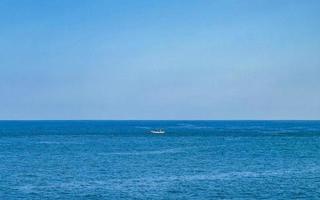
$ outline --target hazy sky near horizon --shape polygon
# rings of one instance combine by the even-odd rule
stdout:
[[[0,0],[0,119],[320,119],[320,1],[314,0],[206,0],[193,1],[157,0],[113,0],[54,0],[50,1],[32,0]]]

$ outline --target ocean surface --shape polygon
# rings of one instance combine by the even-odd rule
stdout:
[[[0,200],[25,199],[29,200],[46,199],[169,199],[175,200],[189,199],[320,199],[320,121],[0,121]],[[166,134],[160,135],[149,134],[150,130],[159,128],[166,129]]]

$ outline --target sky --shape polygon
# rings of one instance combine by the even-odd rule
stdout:
[[[0,0],[0,119],[107,119],[209,119],[216,120],[254,119],[320,119],[320,1],[314,0],[169,0],[55,0],[48,1],[35,0]]]

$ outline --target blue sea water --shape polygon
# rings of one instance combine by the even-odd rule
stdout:
[[[0,199],[136,199],[320,199],[320,121],[0,121]],[[166,130],[166,135],[153,135],[148,132],[157,128],[162,128]]]

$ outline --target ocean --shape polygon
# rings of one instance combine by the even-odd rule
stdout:
[[[159,199],[168,200],[201,199],[320,199],[320,121],[0,121],[0,199],[6,200],[17,199],[37,200],[48,199]],[[161,135],[150,134],[150,130],[162,128],[167,132]]]

